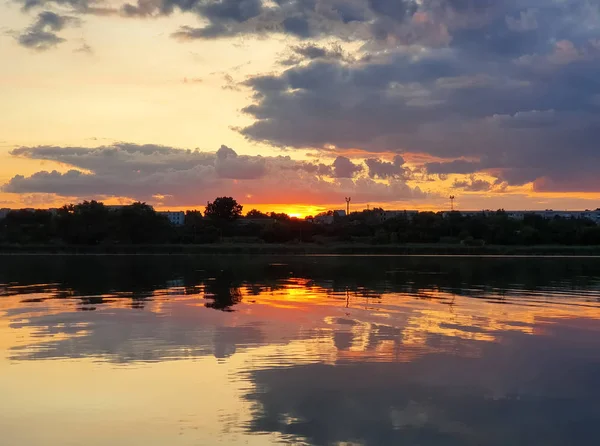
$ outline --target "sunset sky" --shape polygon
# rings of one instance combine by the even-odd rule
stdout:
[[[141,200],[163,209],[201,208],[216,196],[233,195],[247,210],[254,208],[306,215],[330,208],[345,208],[344,197],[351,196],[354,210],[377,205],[390,209],[447,209],[452,193],[459,209],[594,209],[600,206],[600,2],[590,0],[136,0],[2,0],[0,12],[0,207],[50,207],[91,198],[115,204]]]

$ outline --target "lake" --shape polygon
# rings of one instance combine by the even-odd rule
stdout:
[[[312,445],[596,445],[600,424],[600,258],[406,257],[351,256],[263,257],[225,256],[1,256],[0,265],[0,444],[10,446],[108,445],[115,446],[308,444]]]

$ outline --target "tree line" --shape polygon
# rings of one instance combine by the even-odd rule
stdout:
[[[233,197],[220,197],[207,204],[204,212],[186,211],[184,225],[173,226],[166,217],[157,212],[149,205],[139,202],[116,208],[94,201],[66,205],[54,212],[43,210],[12,210],[0,222],[0,244],[61,244],[78,245],[143,244],[200,244],[221,242],[244,243],[357,243],[380,244],[433,243],[463,244],[471,246],[494,245],[600,245],[600,227],[590,220],[582,218],[560,218],[546,219],[535,214],[527,215],[521,220],[511,218],[502,210],[486,214],[466,215],[456,212],[447,213],[423,212],[411,215],[405,213],[386,220],[382,219],[383,209],[374,209],[354,212],[347,216],[333,215],[333,223],[326,225],[315,224],[309,219],[294,218],[282,213],[264,213],[253,209],[242,218],[243,207]]]

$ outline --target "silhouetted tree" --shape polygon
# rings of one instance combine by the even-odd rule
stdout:
[[[242,300],[242,295],[238,283],[236,283],[235,276],[231,270],[225,270],[220,272],[214,280],[205,283],[205,298],[212,300],[205,304],[206,307],[224,311],[232,311],[231,308]]]
[[[63,240],[69,243],[78,244],[94,245],[102,242],[107,239],[110,231],[110,211],[101,203],[94,200],[90,201],[85,201],[76,205],[66,205],[59,209],[56,217],[58,233]]]
[[[260,211],[256,209],[251,209],[246,215],[247,218],[259,219],[263,219],[270,218],[267,214]]]
[[[282,221],[289,221],[290,219],[289,215],[285,213],[281,213],[271,212],[269,213],[269,217],[273,219],[281,222]]]
[[[26,210],[16,210],[8,213],[6,217],[0,221],[1,234],[0,239],[10,243],[44,243],[49,241],[54,237],[55,227],[51,212],[39,210],[32,211]]]
[[[236,200],[231,197],[218,197],[212,202],[208,203],[205,209],[205,216],[216,220],[227,221],[232,221],[240,217],[242,212],[243,206],[239,204]]]
[[[115,221],[119,242],[136,244],[143,243],[160,243],[168,241],[171,226],[167,218],[156,213],[153,208],[145,203],[137,202],[127,206],[125,206],[116,211],[117,217]]]
[[[235,241],[262,241],[274,243],[314,242],[319,244],[329,242],[353,242],[382,244],[411,243],[461,243],[468,246],[497,245],[535,245],[544,244],[567,245],[600,245],[600,227],[594,221],[583,218],[555,218],[547,219],[535,214],[527,214],[520,220],[512,218],[503,210],[466,215],[459,212],[420,212],[415,214],[401,213],[392,218],[379,208],[353,213],[346,217],[334,218],[332,224],[322,225],[290,217],[284,213],[264,213],[254,209],[247,214],[251,218],[265,218],[270,220],[235,225],[234,220],[241,215],[242,207],[232,197],[220,197],[207,206],[205,219],[199,211],[187,211],[184,226],[176,227],[171,225],[167,218],[155,212],[151,206],[139,202],[113,210],[96,201],[65,205],[54,213],[41,210],[18,210],[9,212],[0,222],[0,243],[23,244],[63,243],[86,245],[118,243],[126,244],[163,243],[211,243],[230,237]],[[321,215],[333,215],[329,212]]]
[[[192,210],[188,210],[185,215],[183,227],[177,229],[179,234],[178,241],[185,243],[198,243],[199,240],[204,231],[205,224],[204,223],[204,219],[200,211]]]
[[[185,227],[197,228],[201,226],[204,220],[201,212],[199,211],[194,210],[192,211],[186,211],[184,222]]]

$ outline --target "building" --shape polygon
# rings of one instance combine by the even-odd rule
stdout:
[[[600,210],[596,209],[598,210],[592,211],[587,210],[580,213],[582,214],[582,218],[586,218],[591,220],[595,222],[596,224],[600,224]]]
[[[176,226],[180,226],[184,225],[185,221],[185,213],[182,211],[174,211],[176,212],[168,211],[160,211],[156,213],[158,214],[167,217],[171,224],[175,225]]]
[[[521,211],[508,211],[507,214],[509,218],[519,220],[523,220],[525,216],[525,213]]]
[[[313,222],[317,224],[321,224],[328,225],[333,224],[334,220],[334,216],[333,213],[329,214],[329,213],[321,215],[316,215],[318,216],[314,217]]]
[[[0,220],[5,218],[11,210],[12,209],[7,208],[3,208],[1,209],[0,210]]]
[[[579,211],[562,211],[547,210],[543,211],[538,211],[532,212],[536,215],[540,215],[546,219],[552,219],[557,217],[562,218],[568,219],[573,218],[585,218],[593,221],[598,225],[600,222],[600,210],[590,211],[591,210]]]

